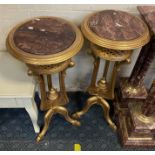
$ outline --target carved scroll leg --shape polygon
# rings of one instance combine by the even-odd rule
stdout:
[[[40,109],[43,110],[45,109],[46,105],[46,100],[47,98],[45,85],[44,76],[42,75],[38,75],[38,79],[40,87],[41,95],[41,102]]]
[[[63,71],[62,70],[59,74],[59,78],[60,88],[60,93],[63,94],[64,97],[66,102],[69,102],[69,100],[66,92],[65,83],[66,70]]]
[[[97,97],[95,96],[91,97],[87,100],[87,101],[83,109],[83,110],[80,111],[75,113],[75,114],[72,115],[72,117],[77,119],[81,117],[83,115],[88,111],[90,107],[96,103],[97,103]]]
[[[96,85],[96,81],[99,69],[100,63],[100,58],[96,57],[98,58],[94,57],[94,67],[92,76],[91,81],[90,87],[95,87]]]
[[[106,120],[112,129],[115,130],[117,129],[116,125],[113,123],[109,115],[110,107],[107,101],[104,99],[100,97],[99,100],[100,100],[99,105],[101,105],[101,107],[102,107],[104,111],[104,115]]]
[[[50,91],[51,90],[53,86],[52,81],[52,75],[50,73],[48,76],[47,74],[47,78],[48,90]]]
[[[54,110],[53,109],[49,109],[45,115],[44,118],[44,126],[42,130],[39,134],[36,140],[38,142],[40,142],[42,140],[48,129],[50,122],[51,119],[54,114]]]
[[[81,125],[79,121],[73,119],[69,116],[67,108],[60,106],[56,107],[54,108],[56,109],[54,109],[56,113],[58,113],[64,116],[67,121],[76,126],[80,126]]]

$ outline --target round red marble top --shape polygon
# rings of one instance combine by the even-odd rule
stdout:
[[[62,19],[56,18],[46,17],[48,18],[39,18],[33,19],[21,25],[15,32],[13,38],[16,47],[17,47],[21,50],[28,53],[38,55],[48,55],[55,54],[59,52],[63,51],[72,45],[76,37],[76,35],[71,25],[66,21]]]
[[[89,28],[97,35],[102,38],[118,41],[127,41],[135,39],[140,37],[144,34],[145,30],[145,26],[142,21],[138,18],[134,17],[134,16],[122,11],[109,10],[105,10],[96,13],[91,16],[88,21]]]

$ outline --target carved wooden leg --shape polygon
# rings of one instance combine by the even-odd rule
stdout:
[[[91,81],[90,87],[95,87],[96,85],[96,81],[99,68],[100,62],[100,58],[97,57],[97,59],[95,56],[94,61],[94,67]]]
[[[52,83],[52,75],[50,73],[48,76],[47,74],[47,78],[48,90],[50,91],[53,86]]]
[[[116,130],[116,126],[112,121],[109,115],[110,108],[109,105],[106,100],[101,97],[97,96],[92,96],[94,97],[90,97],[87,101],[84,107],[81,111],[77,112],[76,113],[72,115],[72,117],[77,119],[79,118],[87,112],[91,106],[95,104],[99,104],[103,109],[104,111],[104,115],[106,120],[109,124],[112,129]]]
[[[107,80],[106,79],[107,75],[110,63],[111,62],[107,60],[106,59],[105,64],[103,75],[103,79]]]
[[[73,119],[68,115],[68,111],[67,108],[66,108],[62,106],[59,106],[54,108],[55,113],[58,113],[64,116],[67,121],[76,126],[80,126],[81,125],[79,121]]]
[[[60,89],[60,93],[62,93],[66,101],[66,102],[70,102],[69,101],[66,91],[65,84],[65,80],[66,70],[62,71],[59,73],[59,79]]]
[[[51,119],[54,113],[54,110],[53,109],[49,109],[45,115],[44,118],[44,126],[42,130],[39,134],[36,141],[39,142],[42,140],[48,129],[50,122]]]
[[[42,140],[48,129],[50,122],[51,119],[54,114],[58,113],[64,116],[67,121],[74,125],[79,126],[80,126],[80,122],[71,118],[68,114],[68,112],[67,108],[66,108],[62,106],[57,106],[53,107],[54,108],[48,110],[44,117],[44,126],[42,130],[38,136],[37,138],[37,142],[40,142]]]
[[[78,119],[79,118],[83,115],[88,111],[90,107],[96,103],[97,103],[97,97],[95,96],[91,97],[87,100],[87,101],[84,107],[81,111],[77,112],[76,113],[72,115],[72,117]]]
[[[112,129],[115,130],[117,129],[116,125],[113,123],[109,115],[110,107],[107,101],[101,97],[99,99],[99,103],[98,104],[102,107],[104,111],[104,115],[106,120]]]
[[[47,98],[45,85],[44,76],[42,75],[38,75],[38,77],[40,88],[41,96],[41,100],[40,109],[43,110],[45,109],[46,105],[46,100]]]

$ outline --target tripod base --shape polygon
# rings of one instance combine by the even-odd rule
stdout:
[[[96,104],[100,105],[103,109],[104,110],[104,114],[105,118],[109,125],[113,130],[116,130],[117,129],[116,126],[111,119],[109,115],[109,111],[110,109],[109,105],[106,100],[101,97],[97,96],[93,96],[89,98],[86,103],[83,109],[83,110],[80,111],[75,113],[75,114],[72,115],[73,118],[78,119],[87,112],[92,105]]]
[[[67,121],[71,123],[71,124],[76,126],[80,126],[80,122],[71,118],[68,114],[68,112],[67,108],[66,108],[62,106],[55,106],[53,107],[47,111],[44,117],[44,126],[42,130],[39,134],[36,140],[38,142],[40,142],[43,138],[47,131],[50,123],[50,119],[51,120],[53,115],[58,114],[63,115],[66,120]]]

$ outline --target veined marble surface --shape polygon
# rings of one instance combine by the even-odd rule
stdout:
[[[142,16],[144,17],[144,19],[150,28],[154,35],[155,35],[155,6],[138,6],[137,8]]]
[[[88,23],[91,30],[95,33],[102,38],[105,38],[111,40],[122,41],[126,41],[136,39],[144,35],[142,34],[145,33],[145,27],[143,22],[138,18],[137,18],[131,14],[123,11],[111,10],[104,10],[99,12],[98,12],[91,16],[89,19]]]
[[[67,20],[60,19],[58,18],[48,17],[46,18],[36,18],[29,21],[23,24],[18,28],[17,29],[14,34],[14,41],[16,46],[23,51],[29,53],[37,55],[45,55],[54,54],[62,51],[66,49],[71,46],[74,41],[76,36],[74,31],[72,27],[65,21]]]

